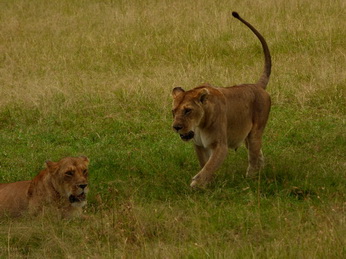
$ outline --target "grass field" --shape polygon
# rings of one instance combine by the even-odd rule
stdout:
[[[64,156],[87,155],[90,159],[90,194],[87,209],[88,220],[59,220],[54,217],[0,219],[0,258],[36,258],[42,256],[60,258],[321,258],[346,258],[346,84],[345,1],[304,1],[294,0],[222,1],[92,0],[47,1],[0,0],[0,182],[9,182],[33,178],[42,168],[45,160],[58,160]],[[205,190],[190,190],[190,179],[199,169],[192,145],[183,143],[171,128],[171,89],[177,85],[189,89],[206,82],[219,86],[256,82],[262,72],[263,56],[260,44],[251,31],[229,14],[236,10],[263,34],[267,41],[273,58],[273,70],[268,89],[274,103],[265,133],[263,151],[266,158],[266,166],[259,179],[250,180],[243,177],[247,166],[246,148],[230,151],[226,161],[218,172],[212,184]]]

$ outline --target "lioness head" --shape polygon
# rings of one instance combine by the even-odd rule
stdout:
[[[173,102],[173,107],[172,111],[173,115],[173,123],[172,127],[180,136],[182,140],[187,141],[194,138],[196,127],[199,127],[203,122],[204,114],[204,110],[203,106],[205,105],[209,92],[207,88],[202,86],[193,89],[189,91],[186,91],[179,87],[174,88],[172,92]]]
[[[52,182],[53,187],[59,194],[62,199],[66,199],[73,207],[83,207],[86,203],[86,195],[89,189],[88,186],[88,169],[89,159],[86,157],[83,156],[79,157],[67,157],[62,159],[58,162],[47,161],[46,164],[48,172],[51,176]]]

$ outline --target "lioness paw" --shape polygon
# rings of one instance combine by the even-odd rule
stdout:
[[[254,178],[258,176],[259,170],[260,169],[249,166],[246,172],[246,178]]]
[[[192,183],[191,181],[190,187],[195,188],[205,188],[206,186],[210,181],[211,180],[210,177],[204,177],[198,174],[192,178]]]

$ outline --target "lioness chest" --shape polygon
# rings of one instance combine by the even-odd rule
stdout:
[[[198,146],[205,147],[203,148],[208,148],[212,142],[213,139],[211,138],[210,134],[208,134],[204,131],[198,128],[196,128],[194,133],[195,133],[193,140],[194,144]]]
[[[223,127],[220,124],[220,128],[214,128],[213,130],[209,130],[209,131],[199,128],[195,128],[194,132],[195,134],[193,140],[194,144],[197,146],[203,147],[207,149],[211,149],[215,148],[215,145],[226,145],[230,147],[229,145],[229,141],[227,137],[227,131],[226,129],[222,130],[219,129]]]
[[[216,140],[214,135],[210,134],[209,134],[198,128],[195,131],[195,135],[193,139],[194,145],[206,148],[210,148],[212,144],[217,142],[221,142],[225,143],[228,147],[229,148],[233,149],[237,149],[243,142],[249,131],[249,129],[247,129],[243,131],[238,132],[237,127],[236,129],[232,129],[232,128],[228,130],[227,135],[225,135],[223,141],[217,140]],[[250,128],[250,126],[246,128]]]

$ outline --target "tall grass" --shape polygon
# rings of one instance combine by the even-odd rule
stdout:
[[[50,214],[36,218],[0,219],[0,257],[45,257],[212,258],[303,258],[345,258],[346,239],[345,214],[346,196],[345,76],[344,1],[263,1],[153,1],[110,1],[25,1],[0,1],[0,183],[33,178],[47,159],[57,160],[63,156],[85,154],[91,159],[90,178],[91,191],[87,210],[88,220],[60,221]],[[206,190],[190,190],[189,180],[199,170],[192,146],[181,142],[171,129],[171,89],[177,85],[189,89],[206,82],[219,86],[257,81],[262,70],[263,56],[259,42],[249,30],[230,15],[235,9],[267,38],[273,59],[273,72],[268,89],[274,101],[264,140],[264,151],[267,164],[258,181],[243,178],[247,163],[246,149],[231,152],[211,185]]]

